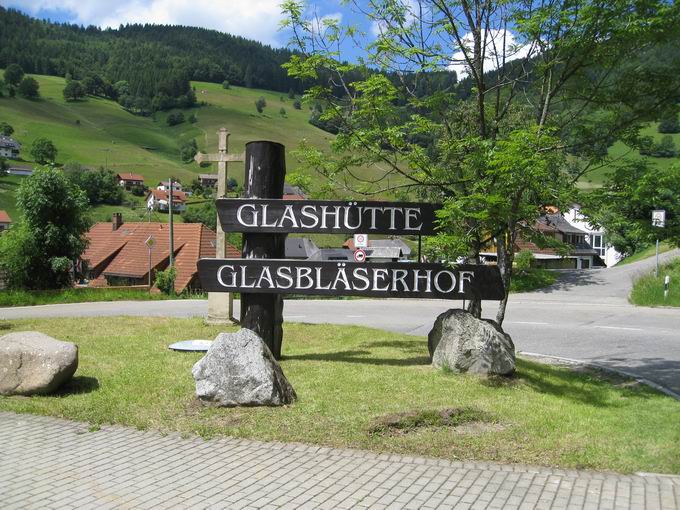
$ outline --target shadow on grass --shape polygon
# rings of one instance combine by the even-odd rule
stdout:
[[[406,358],[383,358],[375,357],[371,351],[365,350],[351,350],[328,353],[314,353],[284,356],[282,360],[291,361],[320,361],[339,362],[363,364],[382,366],[408,366],[427,365],[431,362],[428,356],[418,356]]]
[[[613,381],[604,373],[593,371],[584,372],[571,370],[568,368],[560,370],[552,366],[524,360],[516,373],[516,377],[535,391],[595,407],[618,407],[629,403],[624,400],[618,399],[619,395],[627,399],[637,399],[648,400],[652,395],[652,391],[646,388],[617,386],[617,381]],[[620,393],[616,395],[609,391],[616,388]]]
[[[53,395],[58,396],[65,396],[90,393],[99,389],[100,385],[97,378],[86,376],[78,376],[74,377],[58,389]]]
[[[386,348],[397,349],[405,353],[410,353],[427,352],[427,339],[422,340],[394,341],[365,342],[357,346],[364,349],[377,348]]]

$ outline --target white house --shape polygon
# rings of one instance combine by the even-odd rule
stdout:
[[[163,191],[168,191],[170,187],[170,182],[168,181],[162,181],[164,182],[159,182],[157,186],[157,189]],[[175,181],[174,180],[172,184],[173,190],[174,191],[182,191],[182,187],[181,183]]]
[[[580,212],[580,206],[575,203],[570,210],[564,213],[564,218],[573,226],[582,230],[586,233],[586,241],[597,253],[604,262],[607,267],[615,266],[621,260],[622,255],[606,242],[606,232],[600,228],[596,228],[589,224]]]
[[[16,159],[19,157],[21,146],[17,141],[10,137],[4,136],[0,136],[0,157],[3,157],[11,159]]]
[[[148,209],[163,211],[168,211],[169,207],[169,193],[170,192],[156,189],[149,190],[146,200]],[[183,192],[173,190],[173,212],[181,212],[186,210],[186,203],[187,195]]]

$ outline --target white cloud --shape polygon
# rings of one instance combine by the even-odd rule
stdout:
[[[281,0],[187,0],[11,0],[2,3],[9,7],[15,7],[34,16],[43,11],[65,11],[72,15],[72,22],[85,25],[95,25],[103,28],[108,27],[117,28],[120,24],[131,23],[148,23],[182,25],[203,27],[242,36],[269,44],[280,46],[284,38],[278,32],[279,23],[283,17],[280,6]]]
[[[503,55],[504,53],[506,62],[531,56],[536,52],[530,45],[522,45],[517,42],[514,35],[508,30],[490,30],[487,36],[486,47],[484,62],[484,70],[487,72],[496,69],[502,62]],[[448,68],[456,72],[460,80],[469,75],[470,71],[464,59],[464,52],[461,50],[454,53]],[[470,53],[474,43],[472,34],[468,33],[463,38],[463,43]]]

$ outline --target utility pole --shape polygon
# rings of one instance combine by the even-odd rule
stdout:
[[[173,187],[172,176],[169,183],[169,200],[168,198],[169,214],[169,267],[174,267],[174,241],[173,218]]]

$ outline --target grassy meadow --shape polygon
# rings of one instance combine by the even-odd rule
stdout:
[[[680,307],[680,256],[665,264],[661,265],[659,269],[659,278],[655,277],[654,271],[648,274],[642,276],[636,280],[630,295],[630,301],[636,305],[647,306],[669,306]],[[670,276],[670,280],[668,297],[664,299],[664,279],[666,275]]]
[[[11,331],[36,330],[79,345],[79,367],[74,379],[55,396],[0,397],[0,410],[61,417],[91,423],[93,432],[104,423],[211,437],[223,435],[273,441],[288,441],[453,459],[471,459],[633,472],[638,471],[680,473],[680,402],[648,388],[625,380],[606,380],[603,375],[519,360],[515,377],[508,378],[486,378],[448,373],[430,368],[425,338],[363,328],[285,323],[282,368],[298,394],[298,402],[282,408],[206,408],[195,399],[191,367],[203,354],[172,352],[167,347],[170,343],[187,338],[213,338],[222,328],[205,325],[201,319],[139,318],[114,318],[18,320],[0,322],[1,335]],[[442,413],[455,419],[441,420]]]

